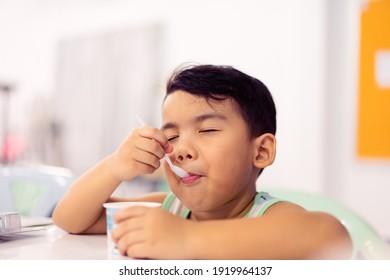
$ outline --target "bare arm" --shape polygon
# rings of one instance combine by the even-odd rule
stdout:
[[[134,129],[115,152],[104,159],[86,172],[79,178],[74,183],[58,204],[53,213],[53,220],[56,225],[71,233],[96,233],[105,232],[105,214],[103,210],[103,204],[108,201],[112,201],[125,200],[129,201],[138,199],[127,199],[111,198],[112,194],[122,181],[129,180],[141,175],[153,173],[160,165],[160,160],[172,147],[168,145],[168,140],[164,134],[156,128],[148,127]],[[152,201],[162,201],[163,197],[160,193],[157,197],[154,194],[141,199]]]
[[[56,225],[71,233],[80,233],[84,231],[95,223],[99,224],[98,228],[93,229],[96,232],[103,232],[104,228],[99,220],[102,220],[106,217],[102,215],[103,211],[103,205],[119,185],[120,181],[110,174],[108,167],[110,158],[106,158],[75,181],[68,191],[57,205],[53,213],[53,220]]]
[[[243,219],[218,220],[198,222],[183,219],[158,209],[148,209],[144,207],[138,207],[120,212],[116,218],[120,225],[113,231],[113,237],[122,253],[126,253],[130,256],[140,258],[175,259],[328,259],[345,259],[350,257],[352,250],[351,240],[347,231],[340,222],[328,214],[316,212],[309,212],[292,203],[280,203],[271,207],[262,217]]]
[[[193,257],[201,259],[320,259],[348,259],[352,253],[352,244],[348,232],[338,220],[327,214],[319,212],[313,212],[297,209],[292,205],[286,206],[293,211],[280,210],[275,207],[287,208],[281,205],[275,205],[272,212],[258,218],[203,222],[196,226],[193,236],[194,240],[191,247]]]

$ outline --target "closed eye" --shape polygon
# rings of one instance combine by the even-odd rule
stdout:
[[[177,135],[173,135],[175,136],[170,136],[168,137],[168,141],[171,142],[178,138],[180,136]]]
[[[219,131],[220,130],[214,129],[203,129],[198,132],[203,133],[211,133]]]

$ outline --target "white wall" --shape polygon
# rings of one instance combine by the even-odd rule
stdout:
[[[364,215],[386,236],[390,236],[390,226],[383,214],[387,208],[385,198],[389,193],[389,162],[363,162],[356,160],[353,148],[355,144],[356,73],[358,12],[359,0],[336,1],[330,0],[252,0],[182,1],[178,0],[160,1],[146,0],[130,1],[59,1],[38,0],[26,2],[0,0],[0,80],[10,80],[18,83],[18,89],[13,99],[13,127],[22,129],[31,97],[35,95],[52,95],[55,76],[56,43],[58,39],[155,22],[161,23],[165,26],[163,37],[163,64],[158,66],[161,70],[161,90],[170,71],[180,63],[190,61],[207,63],[230,64],[262,80],[270,89],[274,96],[278,111],[278,150],[276,163],[263,173],[259,185],[289,187],[328,194],[344,202]],[[360,206],[366,195],[367,185],[375,198],[368,202],[369,208]],[[345,24],[342,29],[333,22]],[[339,142],[330,136],[337,134]],[[155,106],[158,111],[160,105],[158,100]],[[335,19],[329,12],[336,12]],[[334,72],[341,75],[330,76]]]
[[[184,8],[177,10],[176,15],[170,19],[170,27],[168,37],[168,53],[166,65],[173,67],[180,62],[194,60],[204,62],[230,64],[259,78],[269,87],[275,98],[278,112],[278,153],[275,165],[264,172],[259,183],[266,185],[292,187],[321,192],[323,188],[324,171],[323,136],[324,109],[322,105],[324,97],[324,62],[325,46],[323,33],[325,29],[324,1],[278,1],[246,1],[244,5],[238,1],[218,2],[212,6],[208,5],[208,9],[191,10],[191,14]]]
[[[297,1],[278,0],[280,1],[247,1],[245,5],[238,1],[200,1],[190,4],[179,1],[143,1],[135,2],[119,1],[112,5],[107,1],[96,2],[86,1],[72,2],[58,1],[36,1],[37,5],[24,6],[8,1],[8,8],[1,10],[4,29],[2,39],[4,48],[0,70],[0,77],[9,76],[20,85],[17,95],[27,98],[32,95],[42,93],[51,93],[53,85],[56,41],[62,38],[96,32],[154,21],[161,22],[166,26],[164,61],[162,68],[161,84],[165,83],[165,78],[174,67],[185,61],[196,61],[211,63],[231,64],[263,80],[274,94],[279,114],[279,142],[278,161],[264,175],[264,184],[294,187],[317,191],[323,189],[323,128],[323,109],[321,105],[324,93],[323,87],[324,39],[322,35],[324,28],[324,1],[301,0]],[[18,114],[15,123],[23,124],[23,115]]]

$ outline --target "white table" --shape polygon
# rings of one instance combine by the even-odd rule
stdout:
[[[101,235],[75,235],[67,233],[54,225],[49,225],[44,230],[28,232],[21,234],[17,234],[10,236],[0,237],[0,259],[7,259],[12,260],[14,259],[27,260],[91,260],[112,259],[107,250],[107,236],[103,234]],[[125,257],[118,257],[121,259],[127,258]]]

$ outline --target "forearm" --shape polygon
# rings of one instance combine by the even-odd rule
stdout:
[[[106,158],[89,170],[74,182],[73,184],[58,204],[53,213],[53,220],[55,224],[67,231],[74,233],[78,233],[82,232],[97,222],[100,217],[102,220],[103,203],[105,203],[121,182],[114,177],[108,165],[109,158]],[[100,231],[104,231],[104,227],[101,227]],[[99,229],[94,230],[99,231]]]
[[[335,259],[339,258],[344,259],[349,258],[351,251],[351,245],[348,234],[345,229],[333,220],[327,217],[317,226],[310,227],[315,224],[310,222],[310,219],[318,219],[323,217],[305,217],[301,219],[292,218],[290,223],[288,218],[281,222],[265,218],[241,219],[201,222],[195,226],[194,234],[192,236],[191,247],[194,258],[199,259],[318,259],[324,259],[328,258]]]
[[[167,138],[159,129],[150,127],[143,127],[134,130],[127,136],[115,152],[104,159],[80,177],[71,187],[57,206],[53,214],[53,220],[57,225],[70,232],[76,233],[87,232],[104,232],[104,213],[103,204],[108,201],[112,194],[121,182],[130,180],[137,176],[153,173],[160,165],[160,159],[168,152],[172,150]]]
[[[271,240],[267,242],[265,234],[259,233],[254,239],[253,228],[249,226],[247,228],[248,221],[238,220],[221,220],[219,221],[208,221],[196,223],[190,239],[191,245],[192,257],[196,259],[269,259],[270,255],[267,249]]]

